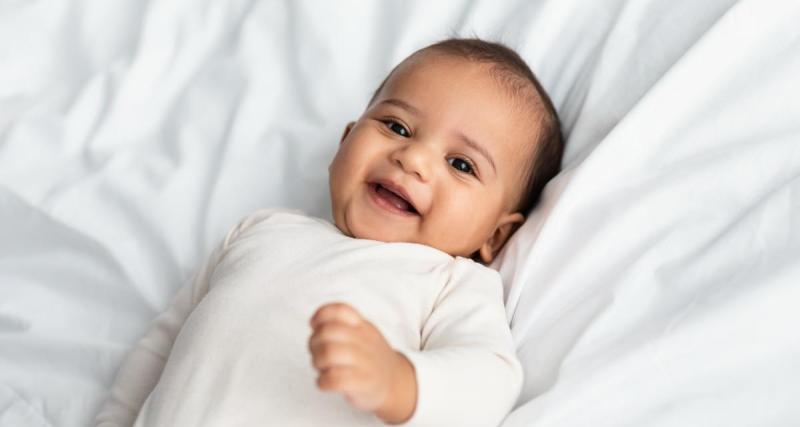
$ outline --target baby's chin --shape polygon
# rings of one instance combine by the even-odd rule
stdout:
[[[398,230],[388,226],[375,226],[351,225],[347,232],[342,231],[347,235],[354,238],[372,240],[384,242],[391,242],[418,243],[422,242],[415,236],[411,236]]]
[[[397,230],[390,227],[365,227],[353,226],[349,227],[345,224],[341,225],[337,223],[336,226],[343,234],[349,237],[383,242],[388,243],[411,243],[418,244],[430,247],[454,257],[459,256],[472,259],[480,263],[480,260],[476,252],[470,254],[455,253],[452,249],[425,240],[419,236],[411,236],[401,233]]]
[[[422,239],[404,230],[400,230],[393,224],[388,224],[384,225],[378,224],[369,224],[364,221],[355,221],[351,223],[345,220],[335,222],[336,227],[344,234],[353,238],[395,243],[400,242],[425,244]]]
[[[362,211],[355,209],[348,209],[338,212],[334,208],[333,217],[335,226],[345,235],[349,237],[387,242],[403,242],[416,243],[419,241],[414,235],[413,230],[405,229],[411,227],[403,227],[399,224],[388,222],[372,215],[365,215]]]

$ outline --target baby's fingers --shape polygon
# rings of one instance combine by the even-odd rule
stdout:
[[[325,323],[318,326],[310,336],[308,345],[309,349],[313,354],[322,344],[336,342],[357,344],[359,340],[359,330],[351,326],[336,322],[334,323]]]
[[[347,304],[343,303],[329,303],[331,304],[326,304],[317,309],[310,321],[312,328],[316,328],[318,325],[323,323],[337,321],[355,326],[359,325],[362,321],[362,317],[354,308]]]
[[[351,392],[357,382],[357,372],[355,368],[347,366],[337,366],[323,370],[317,378],[317,384],[320,389],[326,391],[336,391],[344,393]]]
[[[312,363],[315,369],[320,371],[334,367],[349,366],[356,366],[359,356],[358,350],[352,345],[347,343],[333,342],[324,342],[312,348]]]
[[[317,379],[317,384],[320,389],[324,391],[331,391],[341,393],[348,403],[359,409],[367,411],[375,410],[386,398],[385,393],[376,392],[370,390],[369,382],[365,376],[364,373],[352,367],[339,367],[337,366],[321,372]]]

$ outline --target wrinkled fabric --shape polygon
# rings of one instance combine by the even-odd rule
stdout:
[[[103,0],[6,1],[0,4],[0,426],[87,426],[104,398],[123,356],[231,225],[258,207],[296,207],[316,216],[329,217],[327,167],[346,123],[358,117],[371,94],[392,66],[416,49],[454,33],[504,41],[530,64],[558,107],[568,138],[562,174],[548,187],[546,197],[495,264],[505,279],[508,314],[526,376],[522,393],[505,426],[793,425],[799,423],[800,343],[794,330],[800,315],[792,306],[800,297],[800,102],[800,4],[792,0],[685,0],[354,2],[195,0]]]

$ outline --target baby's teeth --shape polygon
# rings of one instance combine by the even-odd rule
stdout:
[[[386,197],[393,205],[399,209],[404,210],[410,210],[410,204],[398,195],[382,186],[378,186],[378,191]]]

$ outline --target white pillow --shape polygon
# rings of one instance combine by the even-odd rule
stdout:
[[[800,203],[799,103],[800,35],[800,3],[719,2],[685,3],[629,2],[620,12],[586,81],[588,93],[570,130],[569,144],[577,138],[586,147],[567,159],[567,172],[549,185],[541,205],[512,239],[494,265],[506,280],[509,317],[526,376],[521,398],[503,426],[556,426],[795,425],[800,419],[800,411],[793,397],[800,379],[800,340],[791,325],[800,324],[796,301],[800,300]],[[575,111],[567,98],[567,117]]]

